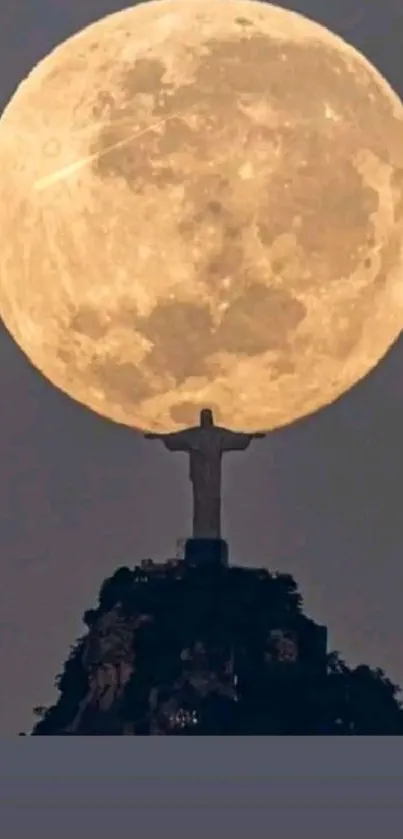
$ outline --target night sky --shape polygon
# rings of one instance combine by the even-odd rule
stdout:
[[[76,637],[85,631],[80,619],[85,609],[94,606],[101,582],[121,564],[133,565],[147,556],[161,561],[176,553],[176,540],[189,534],[191,497],[186,454],[169,454],[160,443],[148,443],[137,433],[106,421],[65,397],[33,369],[3,327],[0,332],[0,544],[1,566],[0,607],[0,671],[2,676],[0,731],[13,734],[32,725],[31,708],[54,699],[53,681]],[[384,668],[390,677],[403,685],[402,627],[403,499],[403,456],[400,445],[403,426],[403,344],[401,338],[375,371],[341,400],[319,413],[253,444],[246,453],[227,455],[224,461],[224,528],[233,563],[263,566],[295,575],[304,598],[306,610],[316,621],[329,625],[330,648],[340,650],[350,664],[363,662]],[[6,105],[20,81],[53,47],[89,23],[122,7],[122,0],[3,0],[0,15],[0,109]],[[363,52],[402,96],[403,92],[403,4],[396,0],[289,0],[287,6],[327,25]]]

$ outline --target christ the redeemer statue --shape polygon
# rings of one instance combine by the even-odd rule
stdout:
[[[200,425],[195,427],[172,433],[145,433],[146,439],[161,439],[168,450],[188,453],[190,461],[190,479],[193,489],[193,539],[221,539],[221,461],[223,453],[230,451],[243,450],[247,449],[252,439],[265,437],[265,433],[239,433],[214,425],[213,414],[210,409],[203,409],[200,414]]]

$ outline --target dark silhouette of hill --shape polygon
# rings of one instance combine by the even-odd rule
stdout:
[[[336,653],[327,654],[326,631],[303,614],[303,603],[293,577],[260,569],[221,566],[191,567],[179,559],[158,565],[147,559],[132,570],[124,566],[102,584],[97,608],[86,612],[83,619],[89,631],[75,643],[56,683],[61,695],[52,707],[34,709],[39,718],[32,735],[146,735],[150,734],[193,735],[403,735],[403,710],[398,699],[399,689],[389,681],[382,671],[364,665],[350,669]]]

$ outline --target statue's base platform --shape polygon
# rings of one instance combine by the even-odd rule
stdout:
[[[185,554],[184,558],[186,564],[193,567],[208,566],[228,566],[228,545],[226,541],[222,539],[201,539],[191,538],[186,541],[185,546]]]

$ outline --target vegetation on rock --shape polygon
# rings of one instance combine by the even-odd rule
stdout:
[[[177,560],[158,565],[147,559],[132,570],[124,566],[102,584],[97,608],[84,613],[87,632],[72,648],[61,675],[55,680],[61,696],[53,707],[35,709],[39,718],[32,735],[371,735],[403,735],[403,710],[398,698],[399,690],[380,670],[364,666],[349,668],[337,653],[326,653],[326,631],[303,614],[303,603],[293,577],[260,569],[221,566],[192,568]]]

